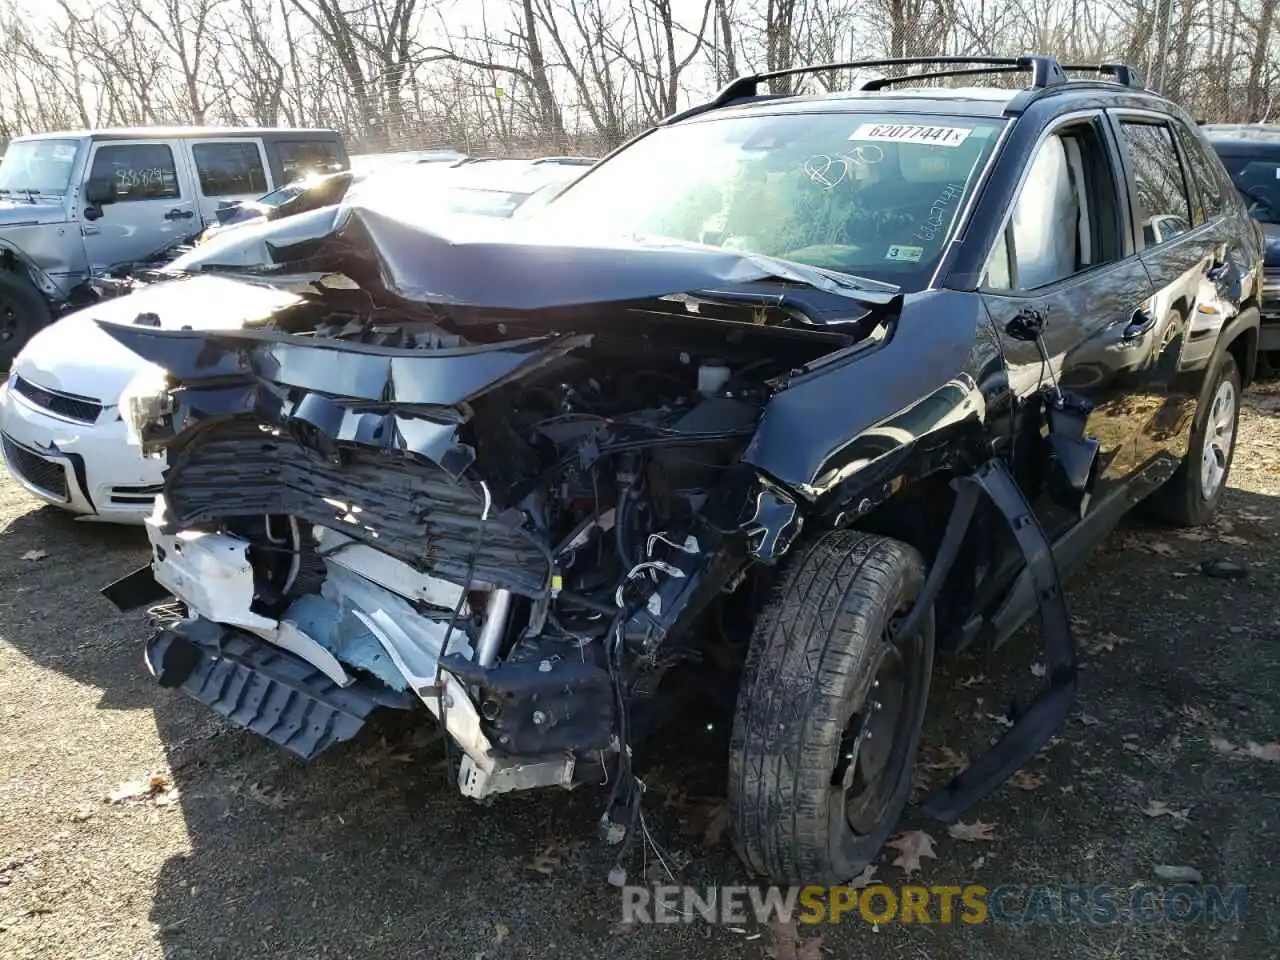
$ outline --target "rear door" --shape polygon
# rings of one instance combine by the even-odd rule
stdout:
[[[1129,201],[1139,253],[1152,284],[1152,298],[1143,310],[1150,330],[1136,330],[1133,335],[1151,339],[1152,364],[1135,381],[1136,455],[1146,469],[1142,485],[1146,490],[1170,477],[1185,454],[1203,369],[1197,354],[1214,341],[1230,309],[1222,287],[1231,274],[1229,229],[1221,215],[1208,216],[1176,129],[1182,124],[1170,116],[1139,111],[1112,111],[1111,116],[1126,159]]]
[[[274,186],[269,174],[267,162],[261,141],[255,138],[221,138],[188,141],[198,191],[201,220],[207,225],[216,221],[218,208],[240,201],[254,200],[268,193]]]
[[[270,164],[277,177],[277,183],[282,185],[317,174],[331,173],[349,169],[349,162],[341,140],[334,135],[323,135],[318,132],[315,137],[291,136],[286,139],[267,137],[266,142]]]
[[[94,271],[143,260],[190,235],[198,229],[194,188],[187,175],[180,141],[138,140],[95,141],[89,159],[87,179],[109,179],[116,184],[116,201],[102,206],[100,218],[89,219],[84,216],[86,205],[81,191],[81,227],[90,270]]]

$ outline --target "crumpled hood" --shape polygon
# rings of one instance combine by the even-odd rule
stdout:
[[[776,278],[869,302],[889,302],[897,292],[891,285],[868,283],[855,289],[812,267],[764,256],[716,248],[611,235],[566,234],[537,219],[511,221],[494,218],[445,217],[425,198],[402,197],[395,212],[381,208],[377,200],[326,207],[298,215],[226,231],[173,262],[166,270],[177,272],[219,272],[296,282],[299,275],[342,274],[375,295],[417,302],[501,309],[530,310],[644,299]]]
[[[5,198],[0,200],[0,229],[11,226],[64,223],[67,217],[60,201],[37,198],[33,203],[20,199]]]
[[[248,284],[214,276],[199,276],[152,285],[122,297],[98,303],[68,315],[35,334],[13,363],[13,372],[40,386],[97,399],[108,405],[116,403],[122,390],[148,363],[103,330],[98,321],[146,329],[232,330],[299,301],[296,295],[272,287]],[[155,314],[159,326],[133,326],[139,314]]]

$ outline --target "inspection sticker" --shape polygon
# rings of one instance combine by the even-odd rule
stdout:
[[[912,124],[876,123],[868,123],[860,126],[850,135],[849,140],[909,143],[913,143],[937,146],[956,147],[963,143],[972,132],[971,128]]]
[[[924,252],[923,247],[918,246],[900,245],[894,245],[889,246],[885,259],[892,261],[907,262],[919,262],[922,258]]]

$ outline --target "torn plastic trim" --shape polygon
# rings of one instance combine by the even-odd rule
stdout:
[[[458,787],[464,795],[480,799],[493,793],[544,785],[572,786],[575,760],[569,755],[529,763],[497,756],[482,727],[480,715],[462,680],[438,665],[447,655],[445,640],[463,656],[472,656],[464,630],[450,631],[445,610],[438,620],[419,613],[407,599],[364,577],[360,554],[346,556],[342,564],[327,564],[322,596],[342,610],[346,605],[383,648],[410,690],[435,716],[466,755],[459,772]],[[247,559],[248,541],[234,536],[187,531],[167,535],[156,521],[147,520],[147,532],[153,543],[155,580],[187,605],[200,631],[230,631],[230,636],[252,635],[273,645],[343,689],[357,683],[332,653],[288,619],[276,621],[253,612],[253,571]],[[246,656],[227,666],[217,667],[220,653],[179,646],[169,685],[179,686],[233,720],[307,757],[319,750],[304,753],[273,735],[274,725],[263,726],[265,708],[221,710],[221,693],[209,699],[204,693],[209,677],[220,676],[218,691],[226,687],[225,676],[229,670],[246,686],[262,671]],[[415,577],[415,571],[389,557],[380,557],[374,574],[400,581]],[[196,687],[187,687],[187,675],[203,663],[204,677]],[[284,681],[266,675],[265,684],[272,689]],[[164,682],[163,669],[152,666],[152,672]],[[158,497],[157,513],[163,513],[163,497]],[[389,568],[398,564],[406,569],[396,573]],[[387,688],[385,696],[394,700],[394,690]],[[161,667],[168,667],[168,654],[163,655]]]
[[[1053,550],[1031,507],[1002,460],[994,457],[971,475],[957,479],[959,495],[938,553],[942,564],[936,563],[899,633],[906,637],[935,598],[956,555],[977,501],[976,491],[982,490],[1005,519],[1018,544],[1035,587],[1041,622],[1041,638],[1047,670],[1047,685],[1040,695],[1016,718],[1012,727],[992,746],[923,803],[924,814],[945,823],[954,823],[967,810],[995,789],[1044,746],[1065,721],[1074,703],[1077,684],[1077,647]]]
[[[243,631],[200,618],[186,619],[157,633],[143,648],[146,666],[162,687],[180,690],[239,726],[259,734],[306,761],[332,745],[353,738],[363,727],[370,714],[379,707],[407,709],[413,702],[406,693],[398,695],[374,681],[361,679],[345,687],[338,686],[309,662]]]
[[[104,331],[134,353],[168,372],[173,379],[185,384],[235,377],[254,378],[277,385],[374,403],[453,407],[530,374],[591,342],[591,335],[549,335],[501,343],[430,350],[386,347],[335,340],[313,340],[284,332],[247,330],[217,333],[159,329],[97,321]]]
[[[215,622],[240,628],[301,657],[339,686],[348,686],[354,681],[333,655],[293,623],[264,617],[251,611],[255,591],[253,571],[247,555],[248,542],[236,537],[198,531],[182,531],[167,535],[152,516],[144,522],[154,555],[153,570],[155,581],[193,610]]]

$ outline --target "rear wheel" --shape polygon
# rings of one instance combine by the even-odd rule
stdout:
[[[1198,409],[1186,457],[1172,478],[1151,497],[1151,510],[1157,519],[1175,526],[1200,526],[1212,518],[1225,491],[1234,453],[1242,390],[1240,374],[1233,357],[1225,353],[1215,370],[1208,401]]]
[[[16,355],[34,334],[49,323],[51,315],[47,302],[29,281],[11,271],[0,270],[0,373],[7,372]]]
[[[795,560],[782,579],[778,595],[764,610],[749,648],[738,700],[731,745],[729,798],[739,852],[752,869],[780,883],[837,883],[854,877],[876,856],[894,828],[907,801],[931,677],[934,637],[931,611],[914,637],[896,637],[893,632],[919,594],[925,570],[917,550],[896,540],[854,531],[833,531],[822,536]]]

